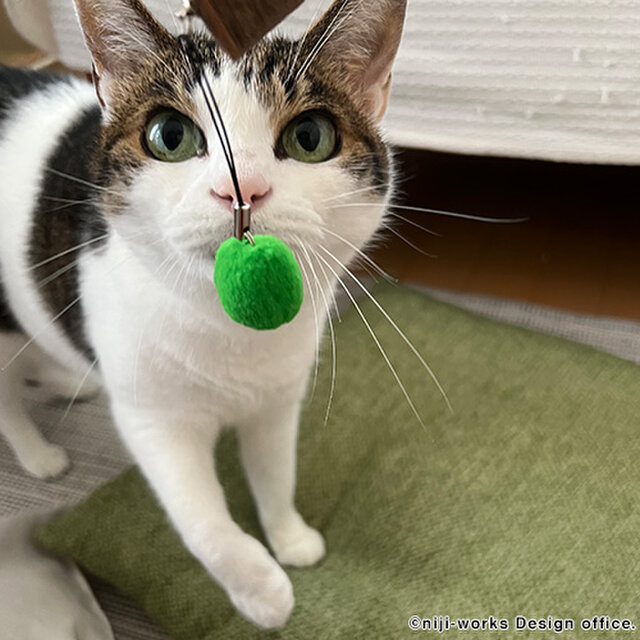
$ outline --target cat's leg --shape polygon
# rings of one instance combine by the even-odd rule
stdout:
[[[299,412],[299,403],[273,408],[260,414],[253,424],[244,424],[238,428],[243,463],[256,503],[262,525],[270,545],[281,563],[294,566],[309,566],[319,561],[325,555],[325,544],[322,535],[306,523],[296,509],[294,503],[296,463],[296,452]]]
[[[248,619],[263,628],[278,628],[286,622],[294,605],[292,585],[287,575],[259,541],[242,531],[232,519],[214,469],[213,447],[216,434],[189,427],[185,420],[156,415],[143,415],[139,410],[114,406],[114,415],[122,436],[163,505],[187,547],[226,591],[235,607]]]
[[[27,376],[29,380],[37,382],[38,386],[31,393],[39,400],[44,402],[56,399],[74,399],[74,401],[83,401],[94,397],[100,389],[100,384],[89,368],[84,371],[77,372],[64,367],[36,345],[34,344],[29,347],[27,355],[30,364]]]
[[[59,475],[69,467],[69,461],[64,448],[46,441],[25,411],[21,394],[25,370],[24,366],[30,358],[20,356],[2,371],[0,369],[0,432],[6,439],[24,469],[38,478],[50,478]],[[18,333],[0,333],[0,365],[7,363],[18,351],[26,341],[26,336]]]

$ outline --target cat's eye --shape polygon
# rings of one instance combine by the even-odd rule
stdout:
[[[196,124],[185,116],[174,110],[167,110],[156,114],[150,119],[145,128],[145,139],[148,150],[156,159],[166,162],[181,162],[203,153],[205,148],[204,136]]]
[[[311,111],[302,114],[297,117],[286,126],[282,134],[280,142],[285,155],[300,162],[317,163],[330,159],[336,152],[338,144],[338,135],[335,126],[328,116],[320,112]]]

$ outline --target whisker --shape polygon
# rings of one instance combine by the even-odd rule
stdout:
[[[92,244],[103,240],[109,237],[110,233],[108,231],[107,233],[82,243],[58,253],[43,260],[30,267],[29,270],[33,270],[38,268],[68,254],[81,249]]]
[[[58,269],[48,276],[41,280],[36,283],[36,287],[40,289],[57,279],[60,276],[77,266],[79,259],[77,259]]]
[[[462,219],[478,222],[482,222],[498,224],[515,224],[529,221],[529,217],[511,218],[500,218],[480,216],[470,214],[441,210],[411,206],[387,204],[387,203],[364,202],[360,203],[346,203],[335,205],[330,208],[352,207],[375,206],[408,211],[419,212],[447,217]]]
[[[323,230],[344,243],[355,251],[360,256],[380,275],[389,282],[393,284],[397,284],[398,280],[389,274],[372,259],[361,249],[339,234],[324,226]]]
[[[377,189],[378,187],[377,185],[374,185],[361,188],[324,199],[323,202],[330,202],[355,195],[360,193],[372,191]]]
[[[43,327],[32,335],[27,341],[0,369],[3,372],[45,331],[58,320],[76,304],[80,301],[83,295],[81,294],[59,312]],[[106,275],[110,274],[117,268],[121,266],[131,257],[131,255],[126,257],[111,268]]]
[[[329,396],[325,415],[324,424],[327,425],[333,400],[335,394],[335,390],[337,367],[337,354],[335,334],[329,304],[324,291],[319,280],[312,263],[311,257],[307,248],[302,241],[301,246],[306,256],[310,268],[314,276],[317,287],[323,300],[329,325],[331,339],[332,359],[332,369]]]
[[[529,217],[511,218],[501,218],[481,216],[470,214],[446,211],[442,210],[401,205],[390,205],[389,209],[395,209],[418,212],[473,221],[497,224],[516,224],[528,221]]]
[[[373,303],[395,330],[416,357],[432,379],[443,398],[450,412],[453,414],[453,409],[448,397],[443,387],[432,369],[412,343],[391,317],[354,274],[337,258],[329,251],[320,245],[320,249],[333,259],[357,285]]]
[[[39,289],[54,281],[60,276],[77,266],[83,256],[80,256],[69,263],[63,266],[36,283],[36,287]],[[109,234],[108,233],[104,235],[60,253],[37,264],[29,268],[29,270],[33,270],[62,256],[85,247],[93,242],[106,238]],[[142,231],[134,234],[128,238],[129,240],[142,234]],[[161,240],[156,240],[151,244],[155,244]]]
[[[397,237],[402,241],[415,250],[425,256],[431,258],[436,258],[436,256],[425,251],[420,248],[397,231],[387,224],[383,224],[382,227]]]
[[[86,372],[80,381],[71,399],[66,408],[64,413],[58,422],[58,424],[62,423],[66,418],[70,412],[72,407],[76,400],[84,384],[95,367],[98,361],[97,356],[90,365]]]
[[[325,280],[327,286],[327,290],[330,292],[332,300],[332,306],[338,322],[341,322],[342,320],[335,292],[335,286],[332,284],[323,264],[318,261],[318,266],[322,273]]]
[[[426,430],[426,427],[413,402],[398,374],[381,344],[379,340],[358,304],[346,285],[342,280],[337,273],[325,259],[321,255],[315,254],[327,267],[334,275],[353,305],[375,343],[383,358],[390,370],[395,380],[402,392],[408,404],[416,418],[422,427]]]
[[[69,203],[54,207],[46,210],[47,214],[56,212],[76,206],[80,204],[88,204],[94,201],[92,200],[88,200],[84,201],[70,202]]]
[[[386,214],[403,221],[410,225],[423,231],[433,236],[438,237],[442,237],[442,234],[438,233],[419,224],[408,218],[391,211]]]
[[[169,278],[170,273],[171,274],[175,267],[179,265],[180,263],[179,259],[175,257],[175,259],[170,267],[167,271],[164,276],[164,281],[167,282]],[[175,286],[175,281],[172,290],[175,293],[173,290]]]
[[[0,370],[3,372],[34,342],[39,336],[76,304],[79,302],[82,296],[79,295],[70,303],[66,306],[58,313],[43,327],[29,338],[25,343],[4,365]]]
[[[316,302],[311,281],[306,271],[304,264],[304,260],[300,260],[299,262],[303,276],[307,284],[310,295],[314,317],[315,337],[315,356],[313,380],[310,395],[310,401],[314,397],[317,384],[319,365],[319,355],[320,335],[318,323],[318,316]],[[302,247],[302,244],[300,240],[296,238],[297,243]],[[305,256],[299,256],[303,258]]]
[[[48,214],[53,213],[76,206],[88,204],[89,205],[93,204],[96,208],[101,205],[94,198],[90,198],[85,200],[68,200],[65,204],[44,210],[44,213]],[[121,212],[125,210],[126,206],[120,205],[110,204],[108,208],[113,212]],[[48,197],[47,199],[65,202],[65,199],[60,199]]]
[[[89,182],[85,180],[57,170],[49,167],[45,167],[45,170],[49,172],[71,181],[79,183],[102,192],[111,193],[118,195],[116,192],[96,184]]]
[[[93,198],[85,199],[81,200],[66,198],[62,198],[54,196],[42,195],[41,198],[45,200],[50,200],[50,201],[66,203],[73,204],[84,204],[93,201]]]

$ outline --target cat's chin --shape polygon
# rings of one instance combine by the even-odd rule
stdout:
[[[208,279],[213,279],[213,272],[215,264],[215,258],[217,254],[217,249],[215,250],[204,250],[196,252],[195,257],[193,253],[189,256],[183,256],[183,263],[190,266],[185,267],[194,271],[195,275]]]

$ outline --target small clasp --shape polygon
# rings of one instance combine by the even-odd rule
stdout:
[[[234,235],[238,240],[242,240],[247,234],[251,236],[250,232],[251,220],[251,205],[244,203],[240,205],[236,202],[234,205]],[[253,244],[252,237],[248,240]]]

